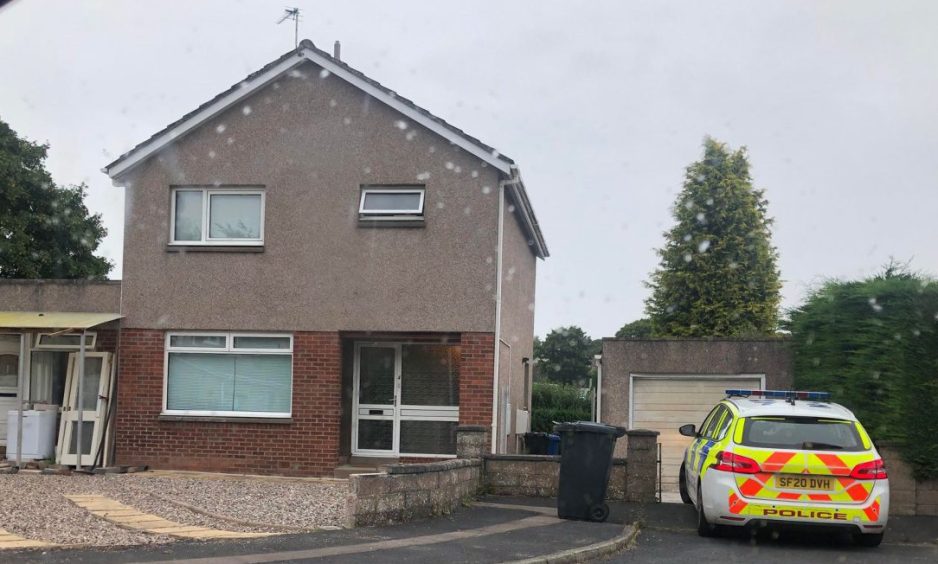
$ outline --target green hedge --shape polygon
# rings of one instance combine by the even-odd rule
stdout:
[[[911,465],[916,476],[921,479],[938,477],[938,285],[935,281],[890,267],[885,274],[857,282],[830,282],[810,294],[803,306],[792,312],[790,325],[794,348],[794,379],[796,388],[831,391],[834,400],[852,409],[875,440],[890,440],[898,443],[904,459]]]
[[[553,421],[563,422],[574,421],[587,421],[591,419],[592,409],[590,398],[578,387],[542,382],[534,382],[532,390],[532,400],[531,431],[536,432],[553,432]]]

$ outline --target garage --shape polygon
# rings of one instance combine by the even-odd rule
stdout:
[[[632,374],[630,378],[630,407],[629,428],[658,430],[661,447],[662,466],[661,471],[662,492],[672,494],[678,491],[678,474],[684,451],[692,439],[679,435],[678,427],[691,422],[699,427],[706,416],[715,404],[725,397],[725,390],[733,388],[752,389],[763,389],[765,378],[762,374],[728,375],[649,375]]]

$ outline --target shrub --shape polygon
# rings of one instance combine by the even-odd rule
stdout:
[[[938,372],[938,282],[891,265],[885,273],[865,280],[849,282],[832,281],[810,294],[804,305],[792,312],[790,325],[794,348],[794,380],[797,388],[831,391],[834,400],[853,410],[874,439],[895,441],[918,479],[938,477]]]
[[[536,432],[553,432],[553,421],[563,422],[587,420],[591,419],[592,406],[589,394],[577,387],[545,382],[534,382],[532,390],[532,410],[531,431]]]

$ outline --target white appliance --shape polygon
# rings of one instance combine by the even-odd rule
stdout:
[[[57,410],[23,410],[23,439],[22,460],[37,460],[54,458],[57,430]],[[18,410],[14,409],[7,412],[7,442],[6,455],[8,459],[15,460],[17,449]]]

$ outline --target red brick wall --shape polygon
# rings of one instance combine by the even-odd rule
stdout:
[[[164,332],[155,330],[121,329],[116,430],[116,461],[124,465],[149,465],[154,468],[292,475],[331,475],[338,463],[341,390],[341,355],[339,334],[334,332],[294,332],[292,424],[189,421],[159,421],[163,390]]]
[[[117,352],[117,341],[118,329],[116,323],[112,323],[102,328],[93,329],[97,334],[95,350],[106,352]]]
[[[492,417],[494,354],[494,335],[490,333],[463,333],[460,340],[461,354],[459,381],[460,405],[460,425],[491,425]]]

